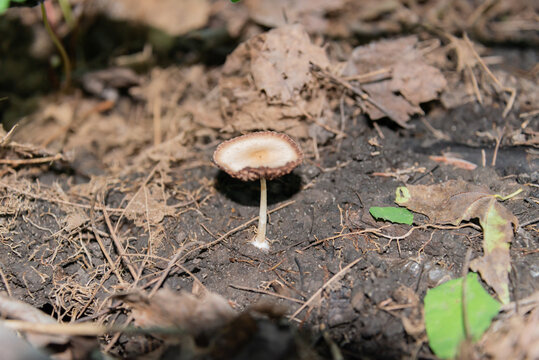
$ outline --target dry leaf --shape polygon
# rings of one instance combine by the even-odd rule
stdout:
[[[99,2],[100,9],[113,19],[140,22],[159,29],[171,35],[176,36],[184,34],[192,30],[203,27],[207,22],[209,18],[210,7],[207,0],[155,0],[151,1],[141,0],[123,0],[111,1],[105,0]]]
[[[368,93],[370,97],[374,99],[385,107],[388,113],[402,126],[409,120],[410,116],[414,114],[423,113],[420,107],[413,105],[401,96],[396,94],[391,90],[389,81],[382,81],[363,85],[363,89]],[[380,119],[386,116],[379,108],[367,102],[365,106],[369,115],[372,120]]]
[[[535,308],[526,316],[516,313],[508,319],[498,322],[496,326],[492,326],[484,336],[481,342],[481,352],[490,359],[497,360],[511,359],[516,360],[535,359],[539,359],[539,309]]]
[[[258,23],[268,27],[277,27],[292,23],[299,23],[303,25],[309,33],[325,33],[330,25],[330,19],[326,16],[330,13],[343,8],[348,0],[335,0],[331,1],[317,0],[274,0],[270,1],[260,0],[246,0],[245,3],[248,9],[249,16]]]
[[[205,291],[198,295],[181,291],[177,292],[166,288],[160,290],[154,295],[150,297],[139,291],[134,291],[129,293],[116,295],[116,297],[128,304],[132,309],[136,325],[143,327],[179,328],[193,335],[197,335],[218,328],[233,319],[236,315],[235,311],[231,308],[227,300],[221,296],[213,292]]]
[[[90,220],[86,212],[79,208],[73,207],[69,207],[65,207],[66,212],[66,216],[61,220],[62,227],[65,232],[70,232],[75,229],[78,228]]]
[[[393,66],[392,79],[390,83],[390,88],[394,91],[398,91],[411,103],[415,105],[433,100],[438,98],[438,94],[446,87],[447,82],[440,70],[432,66],[428,65],[421,59],[415,59],[414,61],[406,62],[404,61],[398,62]]]
[[[127,194],[125,199],[129,201],[129,204],[126,209],[126,217],[134,222],[138,227],[146,226],[148,222],[152,225],[157,225],[163,220],[164,216],[172,216],[175,212],[175,208],[166,204],[167,198],[162,189],[155,185],[149,185],[148,187],[144,187],[135,194]]]
[[[501,301],[505,303],[509,302],[508,273],[510,269],[510,262],[509,245],[513,238],[513,226],[518,226],[518,221],[512,213],[499,203],[494,195],[489,189],[468,183],[462,180],[456,181],[452,180],[441,184],[429,185],[410,185],[399,188],[396,201],[400,205],[404,206],[413,211],[425,214],[434,223],[449,223],[455,225],[478,217],[483,230],[483,247],[484,253],[483,257],[475,259],[469,264],[473,271],[478,271],[485,282],[494,289]]]
[[[307,124],[299,121],[306,116],[322,118],[324,114],[331,114],[324,90],[319,88],[317,79],[310,72],[310,61],[324,68],[330,64],[323,48],[312,44],[307,33],[300,25],[289,25],[258,35],[243,43],[227,58],[220,81],[221,96],[220,100],[223,117],[230,128],[227,130],[246,131],[258,129],[271,129],[288,133],[295,137],[308,137]]]
[[[447,83],[440,70],[427,63],[421,50],[416,36],[410,36],[392,40],[384,40],[358,47],[353,52],[342,74],[351,77],[385,69],[391,74],[391,79],[384,80],[362,85],[363,88],[375,102],[383,105],[389,114],[402,126],[414,114],[423,114],[418,104],[437,99],[439,93],[446,87]],[[366,109],[371,119],[375,120],[386,116],[377,107],[367,104]]]

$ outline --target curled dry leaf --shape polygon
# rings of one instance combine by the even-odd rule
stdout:
[[[432,223],[449,223],[457,226],[460,222],[478,218],[483,230],[483,245],[484,255],[473,260],[470,264],[471,270],[478,271],[485,282],[492,287],[502,302],[506,303],[509,301],[508,276],[510,269],[510,262],[509,245],[513,238],[513,226],[518,227],[518,221],[512,213],[499,203],[494,195],[489,189],[460,180],[452,180],[441,184],[429,185],[409,185],[398,189],[396,202],[400,205],[406,207],[411,210],[428,216]]]
[[[137,326],[145,327],[178,328],[194,336],[217,328],[227,323],[235,317],[236,313],[231,307],[226,299],[216,293],[205,291],[198,295],[182,291],[178,292],[165,288],[160,290],[151,297],[140,291],[135,291],[114,296],[129,305],[133,312],[134,319]]]
[[[391,74],[391,78],[368,84],[362,86],[372,99],[385,107],[388,113],[402,125],[414,114],[423,114],[418,104],[437,99],[439,94],[446,86],[447,82],[440,70],[428,64],[421,50],[416,36],[409,36],[393,40],[384,40],[358,47],[353,52],[343,72],[345,76],[352,77],[386,69]],[[386,115],[374,106],[367,104],[366,108],[370,118],[374,120],[382,118]]]
[[[307,125],[299,120],[306,116],[320,118],[325,112],[330,113],[324,90],[320,89],[317,79],[310,72],[310,62],[315,63],[324,68],[329,66],[329,60],[323,48],[312,44],[306,31],[299,25],[288,25],[256,36],[242,44],[227,58],[219,84],[221,93],[220,101],[222,114],[230,130],[240,131],[249,131],[257,129],[270,129],[287,133],[296,137],[308,137]]]

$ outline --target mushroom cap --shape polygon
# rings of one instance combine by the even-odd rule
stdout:
[[[285,134],[269,131],[261,131],[248,134],[225,141],[218,146],[213,155],[213,160],[218,167],[233,177],[237,178],[244,181],[256,180],[262,178],[270,180],[280,177],[290,172],[303,161],[303,154],[298,144]]]

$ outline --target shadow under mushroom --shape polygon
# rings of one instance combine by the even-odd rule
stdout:
[[[257,207],[260,205],[260,181],[256,180],[246,182],[233,178],[221,169],[216,176],[216,190],[229,199],[241,205]],[[302,184],[301,176],[291,173],[274,180],[267,181],[268,205],[273,205],[288,200],[301,190]]]

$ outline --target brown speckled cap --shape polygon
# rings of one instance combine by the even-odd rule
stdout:
[[[237,137],[224,142],[218,146],[213,155],[213,160],[218,167],[233,177],[246,181],[255,180],[262,178],[269,180],[274,179],[289,173],[303,161],[303,154],[298,144],[286,134],[269,131],[262,132],[256,132]]]

